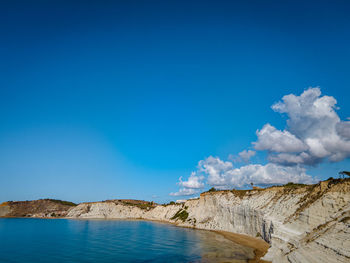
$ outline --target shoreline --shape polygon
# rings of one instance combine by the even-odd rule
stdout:
[[[267,242],[262,239],[253,237],[248,235],[231,232],[220,230],[215,230],[199,228],[194,227],[184,226],[175,222],[166,221],[153,219],[133,218],[125,219],[112,218],[108,219],[100,218],[63,218],[63,219],[86,220],[92,219],[95,220],[109,220],[132,221],[144,221],[168,224],[178,227],[193,229],[197,230],[201,230],[213,232],[222,236],[228,240],[234,243],[247,247],[253,248],[254,250],[255,257],[247,262],[250,263],[270,263],[270,261],[266,261],[261,259],[267,252],[270,246]]]
[[[271,261],[266,261],[261,259],[267,252],[270,246],[267,242],[261,239],[255,238],[247,235],[230,232],[219,230],[209,230],[223,236],[225,238],[235,243],[242,245],[246,247],[254,248],[255,258],[248,261],[250,263],[268,263]]]
[[[253,259],[249,259],[248,263],[270,263],[270,261],[266,261],[261,259],[267,252],[270,246],[266,241],[248,235],[235,233],[221,230],[213,230],[193,227],[183,226],[174,222],[165,221],[161,220],[156,220],[140,218],[127,218],[123,219],[115,218],[78,218],[56,217],[0,217],[1,218],[14,218],[37,219],[55,219],[78,220],[107,220],[130,221],[140,221],[160,223],[169,224],[178,227],[193,229],[198,230],[210,231],[222,236],[228,240],[237,244],[247,247],[253,248],[255,256]]]

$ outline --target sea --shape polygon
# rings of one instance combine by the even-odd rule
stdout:
[[[51,219],[16,218],[0,218],[0,263],[41,263],[82,262],[121,263],[126,262],[145,263],[151,262],[160,263],[167,262],[171,263],[184,262],[244,262],[254,257],[253,249],[240,245],[228,240],[219,234],[209,231],[177,227],[170,224],[146,221],[98,220]]]

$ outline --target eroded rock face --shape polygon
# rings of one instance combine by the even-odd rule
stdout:
[[[52,199],[39,199],[41,200],[23,201],[11,201],[0,204],[0,217],[36,217],[41,218],[46,217],[44,218],[55,217],[65,217],[68,211],[72,207],[76,205],[70,202]]]
[[[10,207],[7,203],[7,202],[0,204],[0,217],[3,217],[8,215],[11,211]]]
[[[313,186],[295,187],[275,187],[267,189],[247,191],[220,191],[203,193],[199,199],[187,201],[180,205],[160,205],[143,209],[136,206],[110,202],[82,203],[68,211],[67,218],[101,218],[158,220],[175,223],[181,226],[212,230],[221,230],[249,235],[254,237],[259,236],[272,245],[263,259],[274,262],[350,262],[350,180],[330,180]]]

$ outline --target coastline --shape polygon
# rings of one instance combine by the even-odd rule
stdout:
[[[350,178],[348,179],[331,179],[307,186],[294,185],[290,186],[273,187],[258,191],[253,190],[247,191],[218,191],[201,194],[200,199],[188,200],[183,205],[157,205],[152,209],[148,209],[135,203],[131,204],[122,200],[111,200],[89,203],[81,203],[76,206],[63,206],[58,203],[49,199],[13,202],[9,206],[6,202],[0,206],[0,213],[2,217],[6,217],[39,218],[81,219],[116,220],[140,220],[171,224],[182,227],[200,229],[225,233],[220,238],[225,243],[224,236],[250,250],[250,262],[291,262],[295,263],[306,262],[348,262],[350,253],[349,246],[345,246],[349,240],[349,233],[350,216],[349,212],[350,194]],[[263,239],[270,245],[254,242]],[[254,259],[254,249],[256,255]],[[11,209],[7,209],[8,205]]]
[[[249,247],[254,249],[255,257],[254,259],[251,259],[247,262],[252,263],[268,263],[271,261],[266,261],[261,259],[267,252],[270,246],[268,243],[261,239],[256,238],[246,235],[230,232],[218,230],[209,230],[211,231],[221,235],[227,239],[233,242],[244,246]]]
[[[194,227],[184,226],[173,222],[161,220],[147,219],[141,218],[119,219],[118,218],[114,219],[89,218],[88,218],[62,218],[62,219],[85,220],[109,220],[132,221],[140,221],[160,223],[173,225],[177,227],[194,229],[195,230],[208,231],[213,232],[224,237],[226,239],[237,244],[247,247],[253,248],[254,250],[255,257],[247,262],[250,263],[269,263],[272,261],[266,261],[261,259],[267,252],[270,246],[267,242],[261,239],[257,238],[247,235],[241,234],[220,230],[212,230]],[[53,218],[46,218],[49,219],[55,219]]]
[[[270,263],[270,261],[265,261],[261,259],[267,252],[267,251],[270,246],[268,243],[261,239],[255,238],[247,235],[230,232],[226,231],[218,230],[211,230],[193,227],[179,225],[174,222],[165,221],[161,220],[155,220],[139,218],[121,219],[116,218],[114,219],[108,218],[110,219],[96,218],[78,218],[56,217],[0,217],[3,218],[14,218],[37,219],[55,219],[78,220],[100,220],[105,221],[103,220],[132,221],[140,221],[160,223],[173,225],[177,227],[187,228],[204,231],[209,231],[217,234],[222,236],[226,239],[237,244],[247,247],[253,248],[254,250],[255,257],[247,262],[250,263]]]

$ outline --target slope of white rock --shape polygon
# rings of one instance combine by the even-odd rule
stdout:
[[[124,205],[110,201],[80,204],[69,211],[66,217],[73,218],[137,219],[156,220],[171,222],[183,226],[212,230],[220,230],[249,235],[255,237],[260,236],[271,245],[263,259],[274,262],[350,262],[350,180],[331,180],[313,186],[303,187],[275,187],[262,190],[240,191],[220,191],[203,193],[199,199],[187,201],[180,205],[159,205],[148,210],[133,206]],[[181,216],[173,217],[182,212]]]

